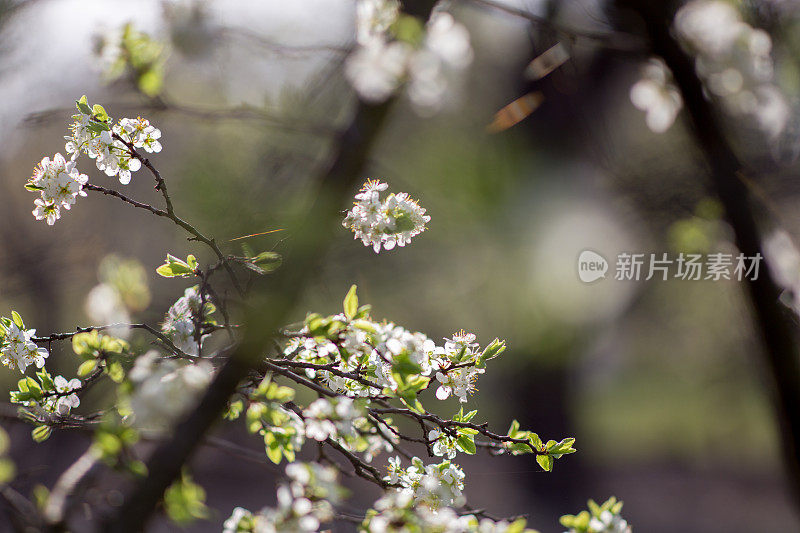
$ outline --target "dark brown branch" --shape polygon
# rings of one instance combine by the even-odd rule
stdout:
[[[618,0],[619,6],[637,13],[643,22],[654,53],[662,57],[672,72],[676,84],[681,91],[694,136],[710,169],[712,183],[724,208],[726,218],[733,230],[737,247],[746,256],[765,255],[746,186],[737,177],[742,165],[724,135],[720,120],[704,94],[703,86],[695,71],[692,59],[684,52],[671,34],[670,24],[674,16],[674,7],[671,2]],[[765,359],[772,377],[774,397],[781,432],[783,453],[796,504],[800,505],[800,359],[798,355],[796,331],[786,311],[779,301],[781,291],[768,269],[763,269],[756,279],[747,278],[747,291],[753,308],[756,327],[762,342]]]
[[[83,186],[83,189],[102,193],[102,194],[116,197],[125,202],[138,208],[144,209],[158,216],[165,217],[169,217],[167,212],[156,208],[148,204],[147,204],[133,200],[122,194],[117,191],[88,183]]]

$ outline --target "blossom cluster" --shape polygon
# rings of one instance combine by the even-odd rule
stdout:
[[[410,531],[420,531],[434,533],[534,533],[532,529],[525,529],[526,520],[520,519],[513,521],[501,520],[497,521],[487,518],[480,519],[473,515],[461,515],[450,507],[443,507],[433,510],[427,506],[416,504],[412,492],[403,490],[389,492],[377,501],[367,515],[362,525],[362,531],[376,533]]]
[[[35,199],[33,214],[37,220],[45,220],[49,226],[61,217],[61,209],[69,209],[75,204],[77,196],[86,196],[84,188],[89,178],[77,170],[76,161],[80,154],[86,154],[95,161],[97,168],[109,176],[118,176],[120,183],[127,184],[131,181],[131,173],[140,169],[142,164],[134,150],[139,147],[147,152],[159,152],[162,148],[159,140],[161,132],[140,116],[135,119],[124,118],[115,124],[102,106],[96,105],[90,108],[85,95],[76,104],[78,111],[69,127],[70,135],[66,136],[65,150],[70,157],[69,162],[58,152],[51,161],[47,156],[40,161],[26,185],[28,190],[40,193],[40,198]]]
[[[668,130],[675,120],[682,107],[682,98],[679,91],[672,82],[669,70],[660,58],[651,58],[649,62],[642,68],[641,77],[632,87],[630,91],[630,99],[634,106],[645,112],[645,122],[649,129],[656,133],[662,133]]]
[[[397,246],[403,247],[410,242],[412,238],[425,230],[430,217],[418,203],[406,193],[390,193],[384,200],[380,200],[380,193],[388,188],[388,184],[375,180],[367,180],[355,197],[354,206],[347,212],[342,224],[353,231],[355,239],[360,239],[365,246],[371,246],[375,252],[379,253],[381,249],[390,250]]]
[[[437,347],[434,342],[421,333],[409,331],[392,323],[379,323],[366,318],[348,322],[343,315],[335,315],[330,319],[343,321],[337,342],[324,338],[315,337],[307,326],[285,344],[284,355],[288,359],[321,365],[326,365],[336,361],[338,370],[344,373],[351,373],[361,368],[368,382],[333,373],[325,369],[307,369],[308,377],[318,377],[325,381],[334,391],[353,396],[368,396],[385,387],[396,392],[400,386],[393,368],[399,361],[407,361],[412,365],[413,373],[423,376],[434,374],[438,385],[435,396],[442,401],[452,395],[458,397],[460,402],[466,402],[468,395],[474,392],[476,378],[486,370],[478,366],[486,355],[497,356],[503,345],[502,341],[494,341],[486,350],[480,351],[474,335],[461,331],[446,339],[443,347]]]
[[[32,340],[36,332],[35,329],[25,329],[23,321],[19,314],[12,311],[12,318],[0,317],[0,363],[12,369],[18,369],[23,375],[30,364],[42,369],[49,354],[47,349],[40,347]]]
[[[199,394],[203,392],[213,376],[213,367],[205,361],[190,364],[172,359],[163,360],[155,350],[138,357],[128,377],[135,387],[128,401],[133,415],[134,426],[143,430],[158,433],[170,428],[172,424],[192,406]]]
[[[398,0],[359,0],[357,7],[357,39],[359,46],[348,59],[346,66],[346,74],[352,85],[363,99],[373,102],[384,102],[406,81],[408,95],[415,109],[421,114],[432,114],[440,110],[452,95],[454,75],[471,63],[473,56],[468,30],[448,13],[440,11],[434,12],[423,29],[420,22],[415,18],[400,13]]]
[[[357,408],[352,398],[342,397],[335,400],[320,398],[309,405],[303,412],[306,437],[318,441],[324,441],[329,438],[335,438],[346,435],[352,435],[355,431],[354,422],[361,414],[361,410]]]
[[[65,137],[67,141],[65,148],[74,162],[82,152],[95,160],[97,168],[109,176],[118,176],[120,183],[127,184],[131,181],[131,172],[141,169],[141,162],[131,148],[141,148],[150,153],[161,151],[160,137],[162,133],[145,119],[139,117],[135,119],[123,118],[116,125],[99,104],[89,109],[85,96],[77,102],[79,113],[73,116],[73,122],[70,126],[71,134]]]
[[[27,378],[24,385],[20,386],[20,390],[12,391],[10,395],[11,402],[25,406],[26,410],[36,416],[40,416],[44,418],[49,414],[64,416],[70,414],[71,410],[80,405],[80,399],[77,393],[83,386],[82,382],[76,378],[68,380],[60,374],[54,378],[44,369],[36,373],[37,381],[32,378]]]
[[[314,463],[302,463],[298,462],[287,465],[286,472],[289,482],[280,485],[277,491],[278,504],[276,508],[266,508],[255,514],[240,507],[235,508],[230,518],[226,520],[223,526],[223,533],[253,532],[258,533],[274,533],[286,531],[301,532],[314,532],[319,530],[320,525],[331,520],[334,515],[332,505],[337,504],[345,492],[336,481],[336,471],[331,467],[327,467]]]
[[[83,186],[87,183],[88,177],[77,170],[74,161],[66,161],[62,154],[56,153],[51,161],[47,156],[43,158],[35,168],[32,176],[26,185],[27,190],[40,192],[40,197],[34,201],[35,207],[32,213],[37,220],[46,220],[48,225],[53,225],[60,217],[62,208],[68,210],[75,204],[77,196],[86,196]]]
[[[175,346],[187,354],[197,356],[201,351],[203,340],[209,335],[196,333],[197,328],[206,323],[208,314],[213,313],[213,305],[207,302],[203,302],[198,285],[185,289],[184,295],[177,300],[169,309],[162,325],[162,331],[169,336]]]
[[[464,486],[464,472],[459,466],[446,460],[438,464],[425,465],[422,460],[416,457],[412,458],[412,465],[406,468],[401,467],[401,461],[399,457],[389,459],[389,473],[385,480],[391,483],[400,485],[400,490],[409,492],[412,496],[415,504],[421,504],[435,510],[443,506],[461,506],[467,501],[462,493]]]
[[[677,13],[674,20],[674,28],[683,45],[695,56],[696,71],[703,80],[707,91],[719,100],[727,111],[733,115],[754,118],[758,125],[769,137],[774,138],[784,129],[789,116],[789,106],[779,90],[773,83],[773,62],[771,57],[772,41],[767,31],[754,28],[745,22],[734,4],[720,0],[693,0],[682,7]]]

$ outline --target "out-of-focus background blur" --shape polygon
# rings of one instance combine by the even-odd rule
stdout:
[[[379,178],[419,199],[432,218],[428,230],[405,249],[375,254],[342,228],[293,317],[301,319],[307,310],[336,313],[349,286],[357,282],[361,301],[373,304],[374,315],[441,339],[464,327],[484,342],[505,337],[511,349],[493,364],[468,404],[501,430],[515,417],[545,438],[575,436],[578,453],[557,462],[554,473],[541,473],[532,457],[464,459],[469,503],[499,515],[526,514],[543,533],[561,531],[556,518],[583,508],[586,498],[625,500],[624,514],[636,531],[652,533],[782,533],[798,530],[798,518],[785,489],[775,421],[741,283],[734,281],[617,281],[579,282],[575,265],[579,252],[591,248],[613,261],[618,253],[731,252],[730,235],[708,190],[705,167],[681,116],[666,134],[652,133],[628,96],[647,56],[634,46],[612,51],[600,40],[568,37],[482,2],[465,0],[449,3],[450,12],[469,29],[475,57],[471,67],[448,88],[447,106],[433,117],[419,116],[405,99],[394,108],[362,179]],[[132,319],[156,324],[185,287],[154,274],[166,251],[212,260],[173,225],[95,194],[83,199],[52,228],[30,216],[34,196],[22,187],[39,159],[61,151],[75,100],[85,93],[114,117],[143,115],[163,131],[163,151],[151,158],[166,178],[178,212],[235,251],[238,236],[280,228],[287,210],[307,200],[315,170],[325,163],[332,132],[346,122],[355,100],[341,69],[355,32],[355,5],[341,0],[163,1],[5,1],[0,10],[0,311],[18,310],[42,335],[91,324],[84,307],[88,292],[103,278],[101,263],[109,255],[140,260],[146,272],[151,300]],[[798,234],[798,123],[791,113],[782,134],[772,140],[742,121],[731,121],[729,133],[749,165],[759,170],[762,207],[777,216],[789,233]],[[254,509],[274,503],[276,468],[241,461],[206,447],[192,462],[193,477],[207,488],[212,519],[191,525],[191,531],[217,531],[235,505]],[[748,23],[771,32],[777,84],[792,105],[800,95],[800,14],[789,0],[736,3]],[[41,446],[30,443],[30,426],[4,422],[18,472],[14,487],[27,495],[39,481],[49,486],[89,442],[88,434],[59,432]],[[509,0],[504,4],[588,33],[616,32],[601,0]],[[113,72],[114,52],[101,46],[127,23],[165,46],[157,62],[138,72]],[[497,110],[530,90],[541,90],[545,101],[530,117],[508,130],[492,134],[485,131]],[[525,83],[522,73],[529,61],[560,40],[570,47],[570,60],[541,81]],[[160,198],[143,170],[126,189],[128,195],[156,205]],[[283,250],[292,238],[279,232],[245,240],[255,249]],[[236,423],[216,432],[259,453],[261,444]],[[77,363],[68,345],[52,345],[54,369],[72,373]],[[359,484],[345,510],[361,513],[374,499],[373,489]],[[97,185],[120,186],[85,161],[82,170]],[[108,392],[99,387],[80,406],[87,411]],[[17,377],[0,371],[0,389],[7,390]],[[114,502],[115,493],[97,493],[89,496]],[[156,531],[175,527],[159,521]]]

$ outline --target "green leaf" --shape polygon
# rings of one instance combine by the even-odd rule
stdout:
[[[42,371],[36,373],[36,374],[40,381],[43,390],[47,391],[51,391],[55,389],[53,381],[46,369],[42,369]]]
[[[24,328],[24,324],[21,316],[17,312],[12,310],[11,313],[13,322],[20,328]]]
[[[476,446],[472,437],[465,435],[460,435],[456,441],[456,446],[462,451],[473,456],[476,452]]]
[[[548,441],[547,446],[547,450],[550,454],[559,456],[561,455],[573,453],[576,451],[572,446],[576,440],[573,438],[566,438],[561,441],[556,443],[555,441]]]
[[[91,359],[85,361],[81,363],[77,370],[77,375],[82,378],[84,378],[91,374],[96,368],[98,363],[96,359]]]
[[[145,463],[139,460],[131,460],[126,463],[126,467],[128,471],[137,476],[142,477],[146,476],[148,471]]]
[[[487,360],[494,358],[498,356],[506,350],[506,346],[505,342],[495,338],[484,350],[478,359],[478,366],[483,366]]]
[[[138,87],[141,92],[148,96],[152,97],[156,96],[160,93],[163,86],[163,73],[161,68],[151,68],[143,73],[138,80]]]
[[[184,473],[181,478],[174,482],[164,493],[164,506],[167,514],[174,523],[181,524],[187,524],[197,519],[208,517],[208,509],[205,504],[205,491],[201,486],[193,482],[191,478],[188,474]]]
[[[473,410],[461,416],[461,421],[464,422],[469,422],[475,417],[478,412],[478,410]],[[462,406],[462,410],[463,412],[463,408]]]
[[[95,443],[101,452],[102,456],[109,458],[110,457],[114,457],[123,449],[123,443],[119,437],[111,433],[105,431],[101,431],[95,434]]]
[[[31,433],[32,437],[35,442],[39,443],[43,442],[49,438],[52,432],[52,428],[45,425],[41,425],[34,428]]]
[[[408,353],[402,352],[394,357],[392,365],[392,373],[402,375],[402,381],[405,381],[406,376],[419,374],[423,371],[420,365],[412,361]]]
[[[167,254],[165,263],[157,268],[156,272],[163,277],[184,277],[194,275],[197,268],[197,263],[196,258],[192,255],[188,256],[186,261],[184,261],[175,257],[170,254]]]
[[[536,458],[537,462],[543,470],[548,472],[552,470],[554,460],[551,456],[547,455],[537,455]]]
[[[25,189],[29,191],[36,192],[44,190],[46,188],[29,183],[25,185]]]
[[[357,287],[354,283],[349,290],[343,302],[344,313],[346,317],[350,320],[354,318],[358,310],[358,298],[356,293]]]
[[[9,459],[3,458],[0,461],[0,485],[9,482],[13,478],[15,473],[15,469],[13,463]]]
[[[125,376],[124,368],[121,363],[117,362],[113,362],[106,365],[106,372],[110,379],[116,383],[123,383]]]
[[[425,34],[423,23],[416,17],[409,15],[401,14],[392,26],[391,29],[398,40],[403,41],[414,46],[421,42]]]
[[[250,263],[258,264],[261,268],[267,272],[271,272],[277,269],[282,264],[282,259],[279,253],[269,251],[265,251],[249,259]]]
[[[282,448],[278,447],[265,447],[266,454],[270,461],[276,464],[280,464],[283,456]]]
[[[101,104],[96,104],[91,108],[91,113],[98,121],[102,121],[104,122],[109,120],[109,116]]]
[[[86,128],[95,133],[100,133],[103,131],[110,131],[111,127],[109,124],[95,120],[90,120]]]
[[[88,101],[86,95],[83,95],[80,99],[76,101],[76,107],[82,114],[87,115],[92,115],[92,109],[88,105]]]

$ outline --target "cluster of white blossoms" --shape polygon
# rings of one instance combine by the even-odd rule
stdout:
[[[424,29],[418,29],[422,36],[399,35],[393,40],[390,32],[405,17],[406,27],[420,23],[415,19],[400,13],[399,4],[396,0],[359,0],[357,7],[357,39],[359,46],[348,59],[346,66],[346,74],[352,85],[363,99],[372,102],[382,102],[389,98],[403,82],[407,83],[409,99],[420,114],[428,115],[439,111],[448,100],[452,101],[453,77],[472,62],[473,54],[467,29],[446,12],[437,11],[432,14]]]
[[[68,210],[75,204],[77,196],[86,196],[83,186],[87,183],[88,177],[78,172],[73,161],[66,161],[62,154],[56,153],[51,161],[47,156],[43,158],[35,168],[32,176],[26,185],[27,190],[40,192],[40,197],[34,201],[35,207],[32,213],[37,220],[45,220],[48,225],[53,225],[60,217],[62,208]]]
[[[305,431],[306,437],[320,442],[330,438],[335,438],[354,434],[355,430],[354,421],[363,414],[351,398],[341,397],[336,399],[320,398],[310,404],[303,412],[303,417],[305,424]]]
[[[34,365],[39,368],[43,367],[46,359],[50,354],[44,347],[38,347],[32,339],[36,332],[35,328],[26,330],[20,318],[15,314],[12,320],[3,318],[0,324],[0,363],[12,369],[17,369],[24,374],[26,369],[29,365]]]
[[[436,456],[444,457],[448,459],[453,459],[457,453],[457,448],[456,444],[457,438],[440,429],[432,429],[428,434],[428,439],[432,444],[431,449]]]
[[[51,414],[66,416],[75,408],[80,405],[80,399],[77,393],[82,387],[82,382],[76,378],[68,380],[61,375],[51,378],[45,369],[36,374],[42,384],[48,383],[47,390],[42,390],[40,398],[36,399],[29,396],[24,398],[20,397],[20,391],[12,391],[10,396],[13,403],[25,406],[27,411],[44,418]]]
[[[776,137],[785,127],[790,111],[789,107],[781,93],[773,83],[773,62],[770,54],[772,46],[771,38],[767,32],[752,27],[743,20],[735,5],[721,0],[694,0],[682,7],[675,16],[674,28],[683,45],[696,57],[696,71],[703,80],[707,91],[719,100],[727,111],[735,116],[746,116],[754,118],[760,128],[772,138]]]
[[[373,505],[373,510],[369,512],[363,526],[363,530],[373,533],[416,531],[430,533],[533,533],[533,531],[524,528],[524,520],[512,522],[503,520],[495,521],[488,518],[479,519],[473,515],[461,515],[450,507],[441,507],[435,510],[423,505],[416,505],[412,491],[389,491]]]
[[[65,148],[74,162],[82,152],[95,160],[97,168],[109,176],[118,176],[120,183],[125,184],[130,183],[131,173],[141,169],[141,162],[133,153],[131,148],[141,148],[150,153],[161,151],[160,137],[162,133],[145,119],[138,117],[136,119],[124,118],[115,124],[100,105],[90,109],[84,98],[78,101],[79,113],[73,116],[73,122],[70,126],[71,135],[64,137],[67,141]]]
[[[460,467],[446,460],[438,464],[425,465],[422,460],[416,457],[412,458],[412,465],[406,468],[402,468],[400,457],[389,458],[389,474],[383,479],[401,486],[400,491],[406,491],[412,495],[414,503],[424,505],[434,510],[451,505],[460,506],[464,504],[466,500],[462,493],[464,486],[464,472]]]
[[[451,394],[457,396],[462,403],[467,402],[467,395],[475,391],[475,382],[480,374],[484,373],[485,369],[475,366],[481,354],[478,343],[474,342],[476,338],[474,334],[461,330],[453,335],[452,339],[445,339],[444,347],[437,347],[434,352],[435,356],[434,363],[438,370],[435,375],[436,379],[440,384],[436,392],[436,397],[441,400],[447,399]]]
[[[314,463],[298,463],[287,465],[286,472],[289,483],[280,485],[277,491],[278,506],[274,508],[266,508],[255,514],[238,506],[223,525],[223,533],[238,533],[317,532],[322,524],[331,521],[334,515],[332,506],[339,502],[344,491],[336,481],[336,471],[331,467],[327,467]]]
[[[149,153],[157,153],[162,150],[162,146],[159,140],[161,136],[160,130],[151,125],[148,120],[138,116],[136,119],[124,118],[120,120],[114,131],[127,142],[138,148],[139,146]]]
[[[169,308],[162,326],[162,332],[169,336],[174,345],[189,355],[198,355],[204,338],[208,335],[201,335],[199,345],[195,332],[196,324],[202,324],[205,319],[205,310],[200,310],[203,305],[198,286],[193,286],[185,290],[184,294]]]
[[[69,210],[75,203],[77,196],[86,196],[84,188],[89,178],[77,170],[76,161],[80,154],[86,154],[95,161],[97,168],[109,176],[118,176],[120,183],[127,184],[131,181],[131,173],[140,169],[143,163],[132,153],[137,147],[149,152],[159,152],[161,132],[140,116],[135,119],[123,118],[116,125],[99,104],[90,108],[84,95],[76,104],[79,112],[72,117],[74,121],[69,125],[70,135],[66,136],[65,150],[70,157],[69,162],[59,152],[51,159],[44,157],[25,186],[29,191],[40,192],[41,197],[35,200],[33,214],[37,220],[44,220],[51,226],[61,217],[61,208]]]
[[[75,391],[82,387],[82,383],[79,379],[75,378],[68,380],[59,374],[53,379],[53,383],[56,394],[47,398],[45,405],[45,409],[63,415],[69,414],[72,408],[77,408],[80,404],[80,400]]]
[[[411,242],[412,238],[425,230],[430,217],[420,205],[406,193],[390,193],[384,200],[380,200],[380,193],[388,188],[388,184],[375,180],[367,180],[355,197],[354,206],[347,212],[342,225],[353,231],[355,239],[360,239],[365,246],[371,246],[377,254],[382,249],[390,250],[397,246],[402,247]]]
[[[670,128],[682,107],[682,98],[678,90],[671,81],[671,74],[661,58],[652,58],[642,69],[642,77],[632,87],[630,91],[630,99],[634,106],[645,112],[645,122],[649,129],[656,133],[663,133]]]
[[[463,404],[475,390],[476,379],[485,372],[480,360],[490,352],[492,357],[500,353],[506,345],[497,339],[482,351],[478,344],[475,335],[461,330],[445,341],[443,346],[438,346],[422,333],[409,331],[391,322],[377,322],[364,318],[350,322],[341,314],[329,318],[343,324],[338,343],[311,335],[306,326],[287,342],[282,353],[288,359],[319,365],[325,365],[335,362],[340,372],[352,372],[359,368],[366,371],[365,376],[378,387],[398,391],[398,384],[392,373],[392,367],[398,360],[405,360],[418,367],[417,375],[426,376],[433,374],[439,385],[436,391],[436,399],[443,400],[455,395]],[[306,375],[311,378],[320,377],[333,391],[354,397],[365,397],[376,393],[375,387],[358,380],[332,373],[323,369],[306,369]]]
[[[173,359],[164,360],[155,350],[138,357],[128,376],[135,387],[129,401],[133,416],[134,425],[144,431],[159,433],[171,428],[173,423],[191,407],[210,381],[213,374],[213,367],[204,360],[192,365]]]

